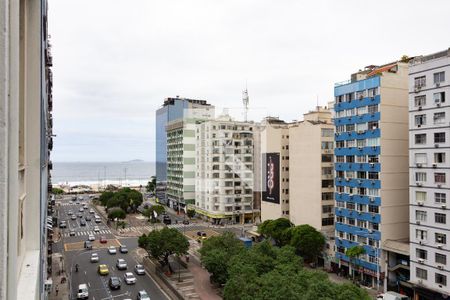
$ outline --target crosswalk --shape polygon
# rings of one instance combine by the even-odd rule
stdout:
[[[117,230],[121,233],[127,233],[131,232],[142,233],[156,229],[160,229],[164,227],[166,225],[160,224],[156,224],[154,225],[140,226],[128,227],[121,229],[123,228],[121,228]],[[166,226],[169,228],[174,228],[181,229],[186,228],[186,229],[190,228],[199,227],[203,227],[196,224],[191,224],[185,225],[181,223],[177,224],[171,224]]]
[[[95,235],[101,235],[110,234],[112,233],[111,230],[107,229],[103,229],[97,232],[91,231],[85,230],[87,231],[75,231],[75,236]],[[62,234],[64,237],[69,237],[70,235],[70,233],[68,232],[66,232]]]

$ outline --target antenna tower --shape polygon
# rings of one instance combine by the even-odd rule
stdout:
[[[247,122],[248,110],[249,103],[249,99],[247,87],[246,88],[243,92],[243,99],[242,97],[244,108],[244,121]]]

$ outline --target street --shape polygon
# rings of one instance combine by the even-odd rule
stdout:
[[[71,299],[77,299],[77,293],[78,285],[83,283],[87,284],[89,292],[89,299],[136,299],[138,292],[142,290],[146,291],[152,299],[168,299],[168,297],[162,292],[157,284],[151,279],[147,273],[144,275],[136,275],[133,270],[137,262],[131,254],[133,250],[137,248],[137,238],[121,238],[115,236],[102,219],[100,223],[95,223],[95,217],[98,213],[90,204],[88,196],[83,196],[85,200],[72,201],[70,196],[65,196],[59,203],[57,214],[58,218],[58,224],[64,219],[67,224],[67,228],[60,229],[61,237],[60,241],[54,246],[54,251],[64,251],[64,268],[68,275],[70,282],[70,291]],[[111,290],[108,284],[109,278],[114,275],[121,279],[121,287],[117,290]],[[135,276],[137,280],[136,284],[131,285],[127,285],[123,278],[125,272],[132,272]],[[92,250],[88,250],[84,249],[84,241],[88,240],[88,235],[94,235],[95,239]],[[104,264],[108,265],[109,271],[108,275],[102,276],[98,274],[98,264]],[[127,264],[127,270],[117,270],[116,265],[116,261],[120,258],[124,259]],[[124,254],[119,252],[119,245],[127,245],[129,253]],[[97,253],[99,257],[99,261],[94,263],[90,262],[91,253]],[[106,248],[112,245],[116,246],[117,254],[109,254]],[[86,221],[86,226],[81,226],[82,219],[85,220],[87,216],[91,216],[91,221]],[[82,217],[76,216],[76,220],[72,220],[69,211],[74,214],[81,213]],[[100,237],[104,237],[107,241],[105,244],[99,243]],[[80,209],[85,203],[89,206],[81,212]],[[74,265],[78,264],[79,268],[78,273]],[[90,208],[94,209],[94,213],[90,213]],[[70,231],[74,232],[74,236],[70,236]],[[97,231],[93,230],[98,225]],[[81,202],[76,205],[77,201]]]

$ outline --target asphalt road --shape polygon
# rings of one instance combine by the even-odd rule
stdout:
[[[136,299],[138,291],[145,290],[150,296],[152,300],[167,300],[168,298],[148,274],[140,276],[135,274],[137,281],[135,285],[127,285],[123,279],[125,272],[129,271],[133,272],[134,267],[137,263],[130,254],[122,254],[117,250],[117,254],[113,255],[109,254],[106,248],[99,248],[91,250],[85,250],[81,246],[71,251],[65,251],[65,269],[69,277],[71,290],[71,299],[76,299],[77,290],[79,284],[84,283],[88,284],[89,294],[89,299],[95,300],[108,299]],[[89,200],[81,201],[81,204],[73,204],[69,197],[64,197],[60,202],[57,213],[58,217],[58,224],[60,220],[66,220],[68,224],[68,229],[62,229],[62,240],[58,243],[60,248],[64,248],[63,245],[75,245],[88,239],[88,234],[94,234],[97,241],[100,236],[104,236],[109,240],[105,247],[112,243],[126,244],[130,252],[137,247],[137,238],[116,238],[103,221],[97,225],[94,221],[94,218],[84,226],[80,226],[80,217],[75,220],[70,220],[70,216],[66,213],[71,209],[76,214],[83,203],[89,203]],[[110,290],[108,283],[110,276],[118,276],[122,281],[120,290]],[[98,275],[98,264],[107,264],[109,268],[109,275],[105,276]],[[116,265],[117,258],[124,258],[128,266],[127,270],[117,270]],[[92,253],[98,253],[99,257],[99,263],[91,263],[90,258]],[[89,209],[83,211],[83,218],[88,215],[95,215],[88,213],[91,207],[89,204]],[[100,233],[93,233],[94,226],[99,226]],[[75,230],[75,236],[69,236],[69,230]],[[79,264],[79,272],[75,271],[75,264]]]

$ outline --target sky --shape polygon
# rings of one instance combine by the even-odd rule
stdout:
[[[249,119],[259,121],[268,114],[289,121],[302,119],[303,114],[332,100],[334,83],[348,80],[351,74],[369,65],[379,65],[397,60],[403,55],[425,55],[449,48],[450,0],[407,1],[379,0],[375,1],[319,0],[310,1],[288,0],[159,0],[133,1],[99,0],[49,0],[49,29],[52,44],[54,84],[54,130],[56,134],[53,160],[58,162],[81,161],[126,161],[136,159],[155,161],[155,112],[162,104],[165,98],[178,96],[196,99],[203,99],[216,106],[216,115],[225,109],[237,119],[243,119],[242,92],[247,86],[250,99]]]

